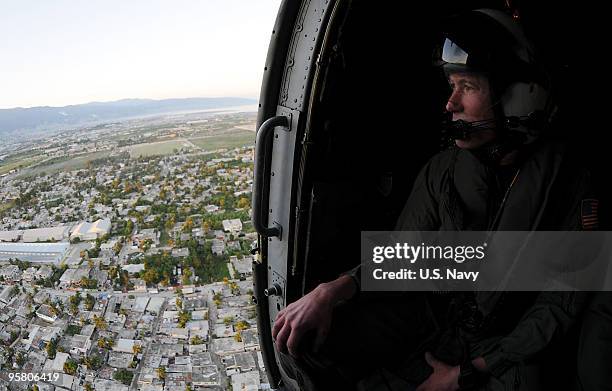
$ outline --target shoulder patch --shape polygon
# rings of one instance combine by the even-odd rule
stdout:
[[[581,205],[581,214],[582,230],[593,230],[598,228],[598,206],[599,200],[595,199],[583,199]]]

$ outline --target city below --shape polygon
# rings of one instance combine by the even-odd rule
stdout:
[[[39,140],[13,141],[0,147],[0,390],[147,390],[269,390],[259,343],[253,294],[252,267],[257,236],[250,221],[256,112],[221,110],[163,115],[117,121],[55,132]]]

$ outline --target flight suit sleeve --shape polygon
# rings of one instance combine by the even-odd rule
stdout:
[[[442,171],[440,161],[448,154],[444,154],[431,159],[421,170],[415,181],[410,195],[395,226],[395,231],[414,231],[419,230],[426,231],[439,229],[440,224],[440,220],[438,216],[438,203],[436,195],[439,192],[437,184],[432,181],[432,178],[441,178],[442,176],[438,171]],[[361,289],[361,264],[342,274],[350,276],[354,281],[358,289],[358,293]]]
[[[434,178],[443,178],[444,167],[444,163],[447,162],[449,153],[447,152],[439,155],[435,156],[422,168],[414,182],[410,195],[404,206],[395,226],[395,231],[427,231],[438,230],[440,226],[440,219],[438,216],[438,196],[440,187],[439,183],[433,181]],[[353,268],[341,274],[351,277],[357,286],[357,292],[361,291],[361,265],[358,265]]]
[[[444,171],[440,162],[445,158],[445,154],[430,160],[423,168],[415,180],[411,193],[399,217],[395,227],[395,231],[423,231],[438,230],[440,227],[440,220],[438,211],[439,197],[441,189],[441,183],[444,179]],[[439,181],[434,181],[435,177]]]

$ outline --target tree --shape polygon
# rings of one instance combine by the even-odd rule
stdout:
[[[174,214],[170,214],[169,218],[167,219],[165,224],[165,228],[169,231],[173,229],[176,223],[175,216]]]
[[[203,340],[200,336],[197,335],[191,338],[191,343],[192,345],[196,345],[203,344],[204,341]]]
[[[102,364],[102,360],[100,356],[96,354],[93,354],[89,356],[84,358],[83,362],[89,370],[96,370],[101,368]]]
[[[81,301],[81,294],[82,293],[78,292],[77,293],[69,298],[70,311],[75,317],[78,313],[78,307]]]
[[[119,255],[120,252],[123,246],[123,244],[122,240],[120,241],[119,241],[114,245],[113,250],[115,254],[115,255]]]
[[[184,233],[192,232],[190,231],[192,230],[194,225],[193,220],[190,216],[183,225],[182,229]]]
[[[100,330],[106,330],[108,326],[106,322],[103,317],[95,315],[94,316],[94,321],[95,327],[99,329]]]
[[[240,332],[241,331],[249,328],[250,327],[249,323],[243,320],[240,321],[235,324],[235,329]]]
[[[96,289],[98,285],[98,281],[95,279],[91,279],[84,276],[83,276],[80,281],[80,286],[87,289]]]
[[[56,354],[57,350],[57,339],[53,338],[47,343],[46,348],[46,352],[49,359],[55,359]]]
[[[127,237],[131,236],[132,233],[134,228],[134,224],[131,219],[128,219],[123,233],[125,237]]]
[[[143,280],[148,284],[153,284],[159,282],[159,276],[157,272],[154,268],[149,268],[151,269],[146,270],[143,276]]]
[[[114,346],[115,342],[114,340],[107,338],[106,338],[103,337],[98,339],[98,347],[106,349],[110,349]]]
[[[21,352],[18,352],[16,359],[16,362],[19,367],[21,367],[25,364],[27,360],[27,356]]]
[[[136,344],[134,344],[132,349],[134,354],[138,354],[142,352],[142,345]]]
[[[237,205],[238,208],[249,208],[250,206],[250,201],[249,199],[245,197],[241,197],[238,202]]]
[[[68,335],[72,336],[79,333],[81,331],[81,327],[77,325],[71,324],[67,326],[65,333]]]
[[[178,328],[185,328],[186,324],[190,319],[191,321],[191,313],[186,311],[181,311],[179,314]]]
[[[114,380],[115,380],[119,381],[125,385],[130,385],[133,377],[133,373],[125,369],[118,369],[113,376]]]
[[[159,379],[164,380],[166,377],[166,372],[165,367],[158,367],[156,370],[157,374],[159,378]]]
[[[216,306],[219,307],[221,306],[222,302],[222,297],[220,292],[218,292],[213,296],[213,300]]]
[[[114,279],[117,277],[118,270],[117,266],[111,266],[109,269],[109,278]]]
[[[191,279],[192,273],[190,268],[188,267],[183,269],[182,282],[184,285],[188,285],[191,284]]]
[[[64,364],[64,372],[70,375],[75,375],[77,370],[78,365],[74,360],[68,359]]]
[[[91,311],[93,308],[95,304],[95,298],[91,295],[88,292],[85,299],[85,306],[86,310]]]
[[[121,270],[119,274],[120,274],[121,286],[125,289],[123,290],[127,290],[129,286],[129,273],[125,270]]]
[[[203,229],[205,233],[207,233],[211,230],[212,224],[210,221],[211,220],[204,220],[202,224],[202,229]]]

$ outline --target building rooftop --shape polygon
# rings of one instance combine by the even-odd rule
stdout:
[[[51,263],[58,264],[65,256],[69,248],[70,244],[65,242],[60,243],[0,243],[0,260],[17,259],[34,263]]]

